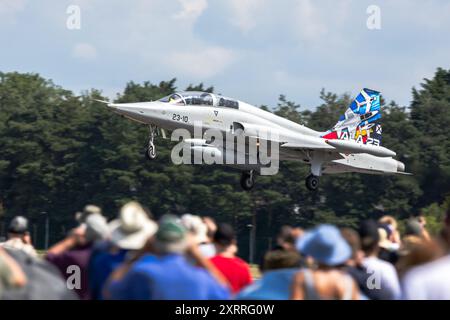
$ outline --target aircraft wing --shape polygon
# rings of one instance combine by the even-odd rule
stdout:
[[[329,150],[330,151],[338,151],[333,147],[329,145],[319,145],[306,142],[307,143],[298,143],[288,142],[280,145],[280,147],[284,148],[295,149],[317,150],[325,151]]]

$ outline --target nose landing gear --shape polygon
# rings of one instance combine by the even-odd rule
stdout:
[[[245,190],[250,190],[254,187],[255,181],[255,175],[253,170],[249,170],[251,171],[243,171],[241,177],[240,184],[241,182],[241,187]]]
[[[157,156],[156,148],[154,142],[154,138],[156,135],[157,126],[151,125],[149,127],[149,137],[148,146],[145,153],[146,157],[150,160],[154,160]]]

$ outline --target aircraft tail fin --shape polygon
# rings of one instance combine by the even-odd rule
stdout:
[[[362,144],[381,145],[381,139],[382,129],[380,121],[381,120],[380,99],[380,92],[375,91],[370,89],[364,88],[352,102],[346,111],[332,129],[328,130],[322,137],[330,140],[335,139],[348,140],[352,140]]]

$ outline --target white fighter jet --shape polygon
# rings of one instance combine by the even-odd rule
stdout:
[[[188,91],[175,93],[156,101],[132,103],[108,103],[108,107],[116,113],[135,121],[148,125],[150,130],[148,146],[146,153],[147,158],[153,159],[157,156],[154,140],[155,136],[160,135],[166,136],[166,132],[182,128],[194,134],[196,124],[202,123],[202,132],[208,129],[215,129],[229,136],[252,138],[254,140],[246,140],[247,148],[241,149],[246,163],[231,164],[242,171],[241,182],[243,189],[249,190],[254,186],[256,173],[266,166],[250,158],[249,144],[256,144],[257,150],[261,142],[272,143],[277,147],[279,160],[292,160],[307,163],[311,168],[311,173],[306,179],[306,187],[313,191],[318,188],[319,178],[322,174],[353,172],[376,174],[404,174],[405,167],[403,163],[394,159],[396,153],[381,145],[382,128],[380,122],[381,117],[380,102],[380,93],[370,89],[363,89],[340,118],[334,127],[325,132],[319,132],[244,102],[213,93]],[[202,138],[194,137],[183,141],[193,149],[205,153],[225,156],[238,153],[234,145],[232,149],[221,141],[210,141]],[[272,135],[262,134],[268,130],[277,133]]]

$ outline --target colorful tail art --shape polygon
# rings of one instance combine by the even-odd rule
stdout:
[[[382,128],[380,122],[381,117],[380,102],[380,92],[375,91],[370,89],[364,88],[353,101],[350,105],[345,114],[340,117],[339,120],[333,128],[325,133],[322,137],[330,140],[334,139],[351,140],[364,144],[381,145]]]

